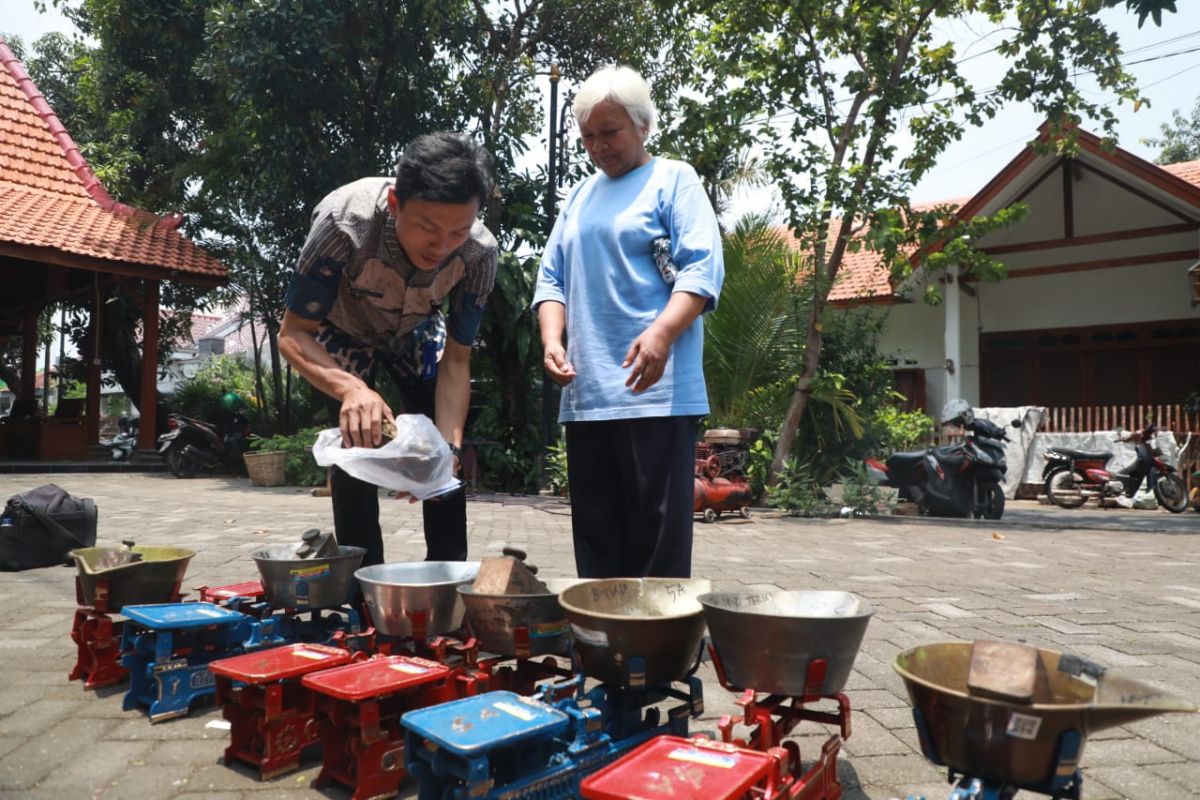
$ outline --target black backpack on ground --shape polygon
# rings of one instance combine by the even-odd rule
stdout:
[[[30,491],[12,496],[0,515],[0,571],[17,571],[68,563],[68,552],[73,549],[94,546],[96,540],[98,512],[92,499],[74,497],[56,485],[46,484]]]

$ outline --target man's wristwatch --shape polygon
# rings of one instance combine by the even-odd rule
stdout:
[[[456,457],[461,458],[462,452],[460,447],[453,444],[449,444],[449,448],[452,454]]]

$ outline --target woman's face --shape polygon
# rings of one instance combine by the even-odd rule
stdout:
[[[584,146],[595,165],[611,178],[617,178],[648,162],[651,158],[645,148],[646,130],[636,126],[623,106],[611,100],[606,100],[593,107],[585,123],[580,121],[580,135]]]

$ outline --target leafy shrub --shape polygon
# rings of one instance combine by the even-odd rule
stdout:
[[[842,501],[844,507],[849,507],[855,515],[871,515],[885,512],[890,509],[887,493],[871,478],[865,463],[860,460],[849,459],[846,463],[842,477],[843,492]]]
[[[303,429],[292,435],[278,435],[256,439],[250,444],[251,449],[262,452],[275,451],[284,451],[287,455],[285,471],[287,485],[306,486],[313,486],[325,484],[326,469],[317,465],[310,450],[321,428],[313,427]]]
[[[825,497],[818,482],[814,479],[811,466],[790,456],[784,462],[777,486],[767,488],[767,498],[770,505],[783,510],[793,516],[811,517],[832,511],[832,507]]]
[[[877,409],[871,421],[871,427],[877,442],[878,453],[884,454],[893,452],[914,450],[924,447],[934,433],[935,427],[934,420],[922,411],[905,411],[896,405],[888,405]]]
[[[561,438],[549,447],[547,458],[547,482],[550,489],[559,494],[566,495],[568,490],[568,460],[565,439]]]

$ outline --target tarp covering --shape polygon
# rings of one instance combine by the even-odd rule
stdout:
[[[1039,434],[1035,433],[1046,411],[1045,407],[1033,406],[995,407],[973,409],[976,418],[985,419],[997,425],[1006,431],[1009,441],[1005,444],[1007,471],[1003,484],[1004,496],[1009,499],[1014,498],[1030,461],[1030,452],[1032,444]],[[1012,428],[1012,423],[1021,420],[1021,429]]]

